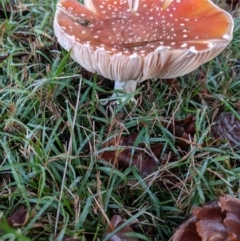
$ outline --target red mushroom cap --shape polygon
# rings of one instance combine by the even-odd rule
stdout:
[[[115,80],[120,82],[130,80],[142,81],[151,78],[171,78],[184,75],[192,71],[201,65],[217,56],[230,42],[232,38],[233,28],[233,20],[230,15],[216,6],[209,0],[139,0],[139,5],[135,5],[134,8],[138,8],[136,12],[131,11],[127,0],[85,0],[85,6],[75,0],[60,0],[58,3],[54,23],[55,33],[60,44],[67,50],[71,50],[71,54],[72,58],[89,71],[98,73],[107,78]]]

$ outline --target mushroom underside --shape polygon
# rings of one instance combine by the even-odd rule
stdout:
[[[54,23],[55,33],[61,46],[71,52],[71,57],[84,68],[89,71],[103,76],[106,78],[120,82],[124,82],[130,80],[134,80],[138,82],[141,82],[147,79],[156,78],[160,78],[167,79],[182,76],[194,70],[204,63],[216,57],[228,43],[227,41],[221,40],[216,41],[213,48],[207,48],[204,50],[199,51],[195,50],[177,49],[160,48],[159,50],[151,52],[145,56],[134,55],[126,56],[121,53],[112,55],[106,52],[104,48],[98,48],[97,50],[93,50],[89,44],[82,44],[76,41],[75,40],[74,36],[67,35],[60,27],[56,20]],[[215,42],[213,41],[209,40],[211,42]]]
[[[72,58],[88,71],[104,76],[106,78],[116,81],[115,87],[123,90],[126,92],[133,92],[136,88],[137,83],[149,79],[155,79],[162,78],[166,79],[178,77],[187,74],[218,55],[229,43],[232,39],[233,21],[230,15],[219,8],[209,1],[196,0],[192,1],[188,0],[175,1],[171,0],[164,0],[160,1],[150,0],[126,0],[120,1],[98,0],[85,0],[83,4],[75,0],[59,0],[54,21],[54,26],[55,34],[61,46],[71,53]],[[210,25],[205,29],[207,20]]]

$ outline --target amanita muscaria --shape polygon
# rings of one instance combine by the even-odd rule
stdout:
[[[192,71],[201,65],[217,56],[231,41],[234,26],[232,17],[226,12],[215,5],[209,0],[85,0],[83,4],[75,0],[59,0],[54,21],[54,27],[55,33],[61,46],[71,52],[72,58],[88,71],[99,74],[115,81],[115,88],[124,89],[127,93],[135,90],[138,82],[153,78],[172,78],[184,75]]]

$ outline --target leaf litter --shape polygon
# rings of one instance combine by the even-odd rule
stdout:
[[[135,145],[139,133],[135,132],[127,136],[118,136],[113,138],[105,144],[102,148],[104,149],[111,148],[111,150],[106,150],[102,151],[99,155],[100,158],[110,163],[120,170],[124,170],[130,166],[136,166],[138,169],[140,174],[144,177],[149,175],[158,169],[162,165],[166,164],[168,162],[177,161],[177,157],[168,147],[166,151],[163,144],[158,143],[148,146],[142,141]],[[176,138],[176,144],[177,148],[181,151],[187,151],[189,148],[195,132],[195,118],[191,117],[182,120],[174,120],[167,124],[163,124],[167,129],[173,133]],[[163,154],[163,150],[165,151]]]
[[[236,112],[236,114],[229,112],[222,112],[215,120],[216,123],[213,127],[212,133],[215,137],[220,139],[221,140],[226,140],[229,144],[230,146],[236,150],[240,150],[240,112]]]
[[[130,225],[127,225],[125,226],[114,234],[114,235],[109,238],[108,241],[139,241],[139,239],[130,235],[134,233],[134,232]],[[124,222],[124,221],[121,216],[117,215],[115,215],[111,218],[110,223],[107,228],[106,232],[104,236],[106,236],[108,235],[117,228],[120,227],[118,226]]]

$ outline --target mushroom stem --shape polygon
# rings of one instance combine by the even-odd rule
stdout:
[[[139,0],[128,0],[129,9],[130,9],[132,13],[133,13],[137,12],[139,5]],[[167,9],[169,6],[173,1],[174,0],[164,0],[162,1],[163,3],[163,7],[162,5],[163,10]]]
[[[166,10],[173,1],[174,0],[165,0],[163,3],[163,7],[162,5],[163,10]]]
[[[128,0],[129,9],[130,9],[132,13],[134,13],[138,10],[139,4],[139,0]]]
[[[129,81],[121,82],[115,81],[114,90],[123,90],[126,94],[134,92],[136,90],[137,82],[138,81],[132,80],[127,80]]]
[[[105,105],[112,101],[112,100],[116,100],[113,102],[118,104],[125,101],[128,97],[127,94],[130,94],[136,90],[137,85],[137,81],[131,80],[129,80],[124,82],[115,81],[114,88],[114,92],[115,91],[108,99],[109,100],[104,100],[103,105]],[[130,101],[136,102],[135,98],[133,97],[131,97]],[[117,93],[115,90],[118,90]]]

